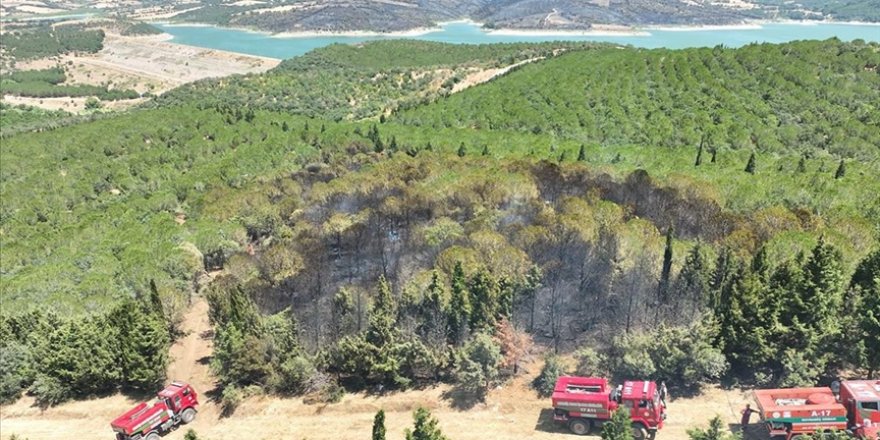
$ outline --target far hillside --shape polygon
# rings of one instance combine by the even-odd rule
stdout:
[[[444,98],[433,104],[399,111],[392,118],[405,124],[437,128],[457,127],[542,133],[592,144],[638,144],[658,146],[700,146],[707,149],[728,148],[775,152],[796,152],[810,155],[827,152],[837,156],[870,159],[880,158],[880,111],[875,104],[880,101],[880,45],[875,43],[831,41],[806,41],[779,45],[755,44],[736,49],[720,47],[679,50],[610,49],[572,52],[552,60],[530,64],[489,84]]]
[[[414,106],[432,101],[437,97],[449,93],[472,74],[505,67],[519,62],[553,57],[566,50],[577,50],[605,46],[600,44],[565,42],[482,45],[459,45],[407,40],[392,40],[353,45],[334,44],[285,61],[271,71],[263,74],[202,81],[176,89],[161,96],[156,102],[161,105],[194,103],[203,108],[223,106],[281,110],[297,114],[334,120],[356,120],[381,117],[402,106]]]

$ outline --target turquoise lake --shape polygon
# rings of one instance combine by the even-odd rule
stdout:
[[[755,42],[779,43],[796,40],[837,38],[847,41],[858,39],[869,41],[880,41],[880,26],[855,24],[794,24],[784,23],[763,25],[758,29],[715,29],[682,31],[670,30],[647,30],[651,35],[633,36],[554,36],[530,36],[493,35],[483,31],[479,26],[472,23],[455,22],[444,24],[440,30],[408,38],[449,43],[468,44],[517,42],[537,42],[558,40],[611,42],[649,48],[678,48],[714,46],[720,44],[731,47],[736,47]],[[275,58],[288,58],[301,55],[313,49],[335,43],[356,43],[365,41],[388,39],[396,37],[277,37],[263,33],[215,27],[159,24],[160,29],[174,36],[172,42],[181,44]]]

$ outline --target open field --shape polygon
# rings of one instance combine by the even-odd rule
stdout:
[[[506,385],[491,392],[486,402],[469,409],[458,409],[442,395],[450,388],[445,385],[431,388],[384,395],[347,394],[339,404],[306,404],[299,398],[254,397],[246,400],[230,418],[221,418],[219,406],[203,394],[214,386],[206,363],[211,352],[211,335],[206,302],[197,299],[184,319],[184,330],[188,333],[171,348],[172,361],[168,377],[191,382],[203,395],[199,416],[191,426],[203,438],[213,440],[264,439],[333,440],[368,439],[375,411],[385,409],[389,440],[403,440],[403,430],[412,425],[412,411],[420,406],[428,407],[439,420],[443,432],[452,440],[518,439],[559,440],[577,438],[552,421],[548,399],[539,398],[528,385],[540,371],[540,364],[534,361],[524,369],[525,373]],[[43,411],[36,407],[32,398],[26,397],[13,404],[0,408],[3,440],[14,434],[30,440],[53,440],[75,433],[80,440],[100,440],[112,437],[108,422],[137,402],[121,395],[69,403]],[[748,400],[748,393],[711,387],[697,397],[674,399],[670,402],[668,424],[657,437],[662,440],[687,440],[687,429],[704,425],[717,414],[730,424],[738,423],[738,412]],[[166,436],[166,440],[181,440],[186,432],[186,427]],[[759,440],[760,428],[753,426],[747,439]]]
[[[281,60],[237,54],[215,50],[210,50],[165,42],[166,35],[151,37],[127,37],[108,35],[105,41],[105,48],[94,57],[81,57],[76,60],[96,72],[124,73],[148,83],[154,81],[160,83],[154,92],[160,92],[181,84],[211,77],[216,77],[265,71],[277,65]]]
[[[4,102],[13,105],[26,105],[41,108],[47,110],[63,110],[73,113],[77,113],[85,111],[85,105],[88,98],[84,97],[71,97],[41,98],[4,95],[2,98]],[[109,101],[103,102],[103,108],[114,110],[120,110],[145,102],[148,98],[135,98],[137,99]]]
[[[87,84],[99,86],[108,85],[116,89],[131,89],[141,93],[159,94],[182,84],[206,78],[267,71],[278,64],[280,60],[238,54],[175,44],[166,42],[167,35],[128,37],[108,33],[104,42],[104,48],[96,54],[69,54],[54,59],[42,59],[19,63],[17,67],[22,70],[49,68],[59,64],[66,67],[67,84]],[[4,100],[12,104],[27,104],[50,110],[61,109],[74,112],[83,110],[85,98],[59,98],[43,99],[6,96]],[[104,104],[109,108],[123,108],[139,103],[143,100],[128,100]]]

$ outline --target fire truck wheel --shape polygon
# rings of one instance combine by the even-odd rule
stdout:
[[[648,435],[647,431],[643,425],[639,424],[633,424],[632,428],[633,432],[633,436],[635,440],[648,440]]]
[[[185,424],[191,423],[195,418],[196,414],[195,410],[191,408],[188,408],[182,412],[181,417],[182,422]]]
[[[144,440],[160,440],[160,438],[159,434],[155,432],[151,432],[146,436]]]
[[[569,422],[569,428],[571,432],[577,435],[586,435],[590,432],[591,428],[591,424],[589,421],[581,419],[574,419]]]

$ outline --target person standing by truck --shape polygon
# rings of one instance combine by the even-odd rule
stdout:
[[[751,416],[754,413],[758,412],[758,411],[751,408],[749,403],[742,412],[741,424],[744,431],[745,427],[749,425]]]
[[[661,381],[659,387],[659,398],[662,405],[665,409],[667,407],[667,403],[668,393],[667,387],[665,383],[665,381]]]

